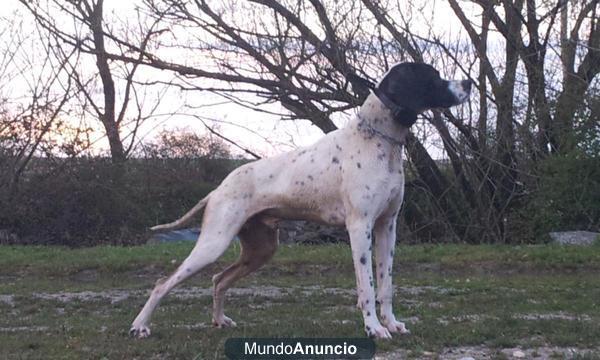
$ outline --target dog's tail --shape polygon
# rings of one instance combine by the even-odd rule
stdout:
[[[176,221],[170,223],[158,225],[150,228],[151,231],[158,231],[173,230],[177,229],[182,228],[193,219],[193,217],[205,207],[212,193],[211,192],[197,203],[197,204],[184,215]]]

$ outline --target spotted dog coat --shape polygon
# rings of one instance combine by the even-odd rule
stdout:
[[[156,226],[153,230],[180,228],[204,208],[202,231],[194,249],[171,276],[157,283],[146,304],[132,324],[131,335],[142,337],[150,335],[149,318],[163,296],[179,283],[214,261],[225,251],[236,234],[240,237],[242,247],[240,258],[222,272],[214,276],[213,323],[220,327],[236,325],[223,311],[225,291],[238,279],[257,269],[271,258],[277,247],[277,238],[274,226],[279,219],[300,219],[345,226],[349,232],[357,285],[358,305],[362,312],[365,330],[370,337],[390,338],[392,333],[407,333],[405,324],[397,320],[392,310],[392,266],[396,236],[396,220],[402,203],[404,190],[404,175],[402,157],[402,145],[418,113],[430,108],[456,105],[466,100],[470,90],[470,81],[443,81],[436,70],[425,64],[403,63],[394,66],[374,88],[353,120],[345,127],[328,134],[315,144],[273,157],[250,163],[236,169],[214,190],[179,220],[169,224]],[[375,276],[373,272],[372,245],[374,244]],[[379,319],[376,313],[376,304],[379,304]]]

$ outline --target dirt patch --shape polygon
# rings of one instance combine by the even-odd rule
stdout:
[[[14,327],[0,327],[0,333],[5,332],[45,332],[49,330],[49,326],[16,326]]]
[[[296,288],[283,288],[271,286],[252,286],[254,287],[240,288],[230,288],[227,292],[228,295],[233,296],[248,296],[246,297],[258,296],[270,298],[279,298],[289,294]],[[171,291],[168,296],[173,296],[180,299],[193,299],[208,296],[212,296],[212,288],[190,287],[192,288],[176,288]]]
[[[592,321],[592,318],[588,315],[577,315],[571,314],[564,312],[559,312],[557,313],[550,313],[538,314],[540,313],[532,314],[517,314],[513,316],[513,318],[525,320],[556,320],[579,321]]]
[[[414,296],[418,296],[430,292],[438,294],[446,294],[451,292],[454,293],[460,292],[461,290],[454,288],[434,286],[400,286],[395,288],[396,292],[407,295]]]
[[[131,297],[144,297],[149,295],[151,289],[145,290],[133,290],[111,289],[112,290],[98,291],[64,292],[50,293],[41,292],[32,294],[32,298],[63,302],[81,301],[85,302],[100,301],[108,301],[115,303],[125,300]],[[245,288],[232,288],[228,290],[227,294],[231,296],[245,296],[249,297],[258,296],[270,298],[278,298],[299,293],[306,296],[309,296],[316,293],[337,294],[356,294],[355,290],[339,288],[323,288],[315,286],[305,287],[286,287],[264,286],[254,286]],[[194,287],[172,289],[168,296],[183,299],[194,299],[203,297],[212,296],[212,288]],[[13,295],[1,295],[0,301],[14,305],[14,300]]]
[[[48,293],[33,293],[32,296],[37,299],[57,301],[66,303],[76,301],[92,302],[93,301],[103,301],[108,300],[112,303],[116,303],[129,298],[133,293],[141,294],[141,291],[127,290],[108,290],[106,291],[97,291],[68,292]]]
[[[10,306],[14,306],[15,304],[14,295],[0,295],[0,303],[4,303]]]
[[[566,347],[551,347],[547,346],[528,349],[514,348],[495,349],[482,346],[470,346],[468,347],[463,347],[445,348],[438,352],[428,352],[430,351],[417,352],[406,350],[398,350],[381,354],[375,356],[374,360],[392,360],[408,358],[423,360],[433,359],[454,360],[480,360],[495,359],[500,357],[508,359],[541,359],[564,358],[570,359],[576,356],[588,356],[598,354],[600,348],[592,349],[586,349]]]
[[[580,321],[592,321],[593,319],[588,315],[577,315],[564,312],[560,312],[556,313],[546,313],[524,314],[513,314],[510,318],[529,321],[548,320]],[[451,323],[476,322],[490,320],[501,320],[498,317],[484,314],[466,314],[466,315],[447,317],[442,317],[437,320],[441,325],[447,325]]]
[[[209,329],[214,327],[211,323],[207,323],[201,322],[203,323],[185,324],[178,324],[172,325],[172,327],[177,328],[179,328],[189,330]]]
[[[600,267],[593,265],[580,266],[576,265],[538,264],[530,262],[515,263],[511,261],[495,260],[483,260],[479,261],[474,261],[455,263],[423,263],[404,261],[398,261],[394,266],[394,273],[397,274],[417,275],[421,273],[435,273],[453,276],[457,277],[493,275],[499,277],[510,277],[516,274],[537,275],[562,274],[572,274],[583,273],[587,274],[600,272]]]
[[[243,288],[232,288],[228,290],[227,294],[231,296],[258,296],[270,298],[279,298],[284,296],[300,294],[304,296],[311,296],[315,294],[341,295],[344,296],[356,296],[356,289],[350,289],[333,287],[311,286],[277,287],[273,286],[255,286]],[[115,303],[125,300],[131,297],[149,296],[150,290],[133,290],[111,289],[112,290],[98,291],[64,292],[50,293],[43,292],[33,293],[32,296],[37,299],[50,300],[62,302],[83,301],[87,302],[92,301],[108,301]],[[172,289],[168,296],[183,299],[193,299],[208,296],[212,296],[212,288],[194,287],[184,287]],[[432,286],[417,286],[413,287],[396,287],[396,293],[414,296],[428,292],[432,292],[443,294],[453,291],[459,291],[456,289]],[[4,302],[9,304],[14,305],[14,300],[13,295],[0,295],[0,302]]]
[[[325,287],[314,285],[312,286],[278,287],[274,286],[256,286],[241,288],[230,288],[227,294],[232,297],[261,297],[266,298],[258,304],[250,302],[251,307],[264,308],[273,305],[268,299],[276,299],[288,296],[296,296],[310,297],[316,294],[338,295],[351,297],[356,296],[356,290],[336,287]],[[140,298],[144,299],[150,294],[150,289],[144,290],[133,290],[114,289],[103,291],[60,292],[54,293],[33,293],[32,297],[38,299],[68,303],[76,301],[85,302],[107,301],[113,304],[132,298]],[[444,294],[458,289],[434,286],[415,286],[413,287],[397,287],[396,291],[400,296],[402,305],[407,307],[444,306],[440,304],[427,304],[417,300],[405,298],[407,296],[416,296],[429,292]],[[583,314],[575,314],[564,312],[557,312],[553,313],[525,313],[510,315],[513,319],[530,321],[549,320],[578,321],[594,321],[593,317]],[[183,287],[174,289],[167,296],[185,300],[212,297],[212,288],[198,287]],[[454,323],[477,322],[501,319],[496,316],[484,314],[467,314],[463,315],[437,318],[437,322],[444,326]],[[12,294],[0,295],[0,302],[15,307],[17,301]],[[415,323],[421,320],[416,317],[401,320],[410,323]]]

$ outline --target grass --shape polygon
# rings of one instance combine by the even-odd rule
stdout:
[[[204,359],[223,358],[223,344],[228,337],[269,337],[280,336],[303,337],[363,337],[362,324],[353,293],[354,277],[349,248],[344,245],[310,246],[281,246],[274,260],[253,275],[240,281],[235,287],[252,289],[250,293],[233,292],[227,299],[226,314],[236,320],[238,327],[231,329],[215,329],[210,326],[210,277],[236,258],[239,248],[236,244],[215,264],[208,267],[165,299],[153,317],[152,337],[139,341],[127,337],[129,326],[156,280],[172,271],[189,253],[192,245],[179,243],[126,248],[105,246],[79,249],[44,247],[0,246],[0,358],[59,358],[76,359],[167,358]],[[402,246],[397,249],[394,274],[396,287],[395,308],[399,318],[406,318],[411,336],[397,336],[391,341],[376,341],[380,354],[402,350],[414,358],[425,352],[442,352],[445,348],[479,346],[499,351],[504,348],[571,347],[600,350],[600,247],[442,245],[438,246]],[[576,358],[596,359],[593,352]],[[60,295],[75,297],[65,301]]]

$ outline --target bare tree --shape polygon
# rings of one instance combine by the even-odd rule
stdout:
[[[128,51],[119,47],[119,43],[108,43],[113,36],[105,25],[104,0],[94,0],[66,1],[50,0],[45,3],[22,0],[21,2],[34,17],[38,25],[46,30],[51,35],[56,56],[64,61],[71,71],[73,83],[77,86],[84,112],[93,114],[102,124],[109,144],[112,161],[117,164],[123,163],[135,144],[138,130],[143,121],[147,119],[158,106],[158,102],[151,106],[147,113],[143,111],[143,100],[138,94],[135,78],[139,66],[138,62],[115,63],[109,56],[108,46],[119,51]],[[126,28],[120,35],[124,40],[136,44],[141,52],[145,51],[150,38],[158,32],[154,30],[157,23],[145,24],[140,18],[136,25],[138,33],[134,35],[126,33],[136,30]],[[92,54],[98,73],[91,73],[86,67],[91,59],[83,58]],[[102,95],[99,99],[95,94],[95,81],[97,77],[101,79]],[[71,19],[74,26],[70,28],[62,24],[57,18]],[[77,53],[76,61],[71,61],[73,52]],[[124,145],[124,138],[129,138],[129,145]],[[137,108],[130,112],[132,106]],[[127,129],[129,133],[123,134]]]
[[[85,37],[58,29],[40,9],[22,0],[44,27],[52,31],[62,43],[95,57],[104,87],[104,106],[98,108],[108,134],[112,125],[119,129],[119,116],[109,111],[114,101],[114,87],[109,76],[112,63],[126,64],[133,72],[139,66],[172,71],[177,77],[164,84],[186,90],[209,91],[252,109],[277,114],[284,119],[306,119],[325,132],[333,131],[343,114],[359,105],[369,93],[369,82],[380,77],[394,62],[406,60],[432,63],[451,75],[462,74],[475,80],[480,98],[467,112],[457,113],[434,111],[424,116],[426,122],[416,127],[415,135],[409,136],[406,149],[417,180],[408,185],[426,189],[453,237],[470,241],[505,241],[507,237],[507,218],[523,193],[523,182],[530,178],[528,167],[546,156],[570,151],[578,144],[574,135],[574,118],[590,101],[585,100],[600,69],[600,39],[597,15],[599,0],[582,1],[502,0],[447,1],[463,28],[465,37],[448,40],[432,26],[420,32],[411,27],[413,18],[421,16],[427,3],[359,0],[341,2],[320,0],[272,0],[222,1],[145,0],[143,4],[152,21],[141,41],[131,41],[102,26],[102,1],[83,0],[56,7],[64,9],[89,31]],[[431,134],[433,128],[448,159],[448,165],[434,160],[427,150],[424,134]],[[110,41],[117,50],[107,47],[102,41]],[[276,110],[271,104],[281,104],[282,110]],[[471,16],[474,12],[482,16],[476,20]]]
[[[0,177],[0,186],[6,186],[9,195],[14,193],[23,173],[36,156],[54,157],[60,155],[73,155],[85,149],[89,144],[88,137],[90,129],[81,126],[77,123],[67,121],[65,114],[73,95],[72,89],[73,85],[66,63],[73,54],[68,54],[66,58],[60,61],[53,57],[47,36],[36,28],[26,31],[22,19],[17,16],[10,19],[0,19],[0,39],[6,39],[0,43],[0,112],[0,166],[2,170]]]

